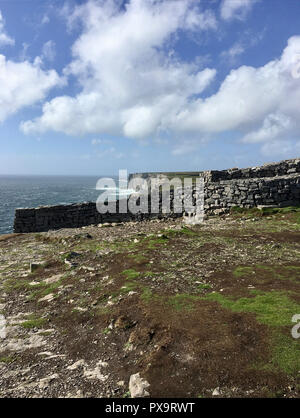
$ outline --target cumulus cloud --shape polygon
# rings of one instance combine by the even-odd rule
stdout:
[[[0,9],[0,47],[6,45],[14,45],[15,41],[10,36],[9,37],[5,31],[5,23]]]
[[[170,53],[170,43],[178,31],[195,31],[214,30],[216,26],[216,19],[211,11],[202,12],[198,3],[191,0],[170,0],[166,1],[144,0],[132,0],[126,4],[125,8],[121,8],[121,2],[116,0],[103,1],[95,0],[76,7],[72,14],[68,11],[69,26],[79,22],[82,26],[82,33],[72,48],[73,60],[65,70],[65,74],[71,74],[78,79],[83,89],[76,97],[60,96],[44,104],[42,116],[32,121],[23,122],[22,128],[25,133],[53,130],[73,135],[92,133],[120,134],[135,138],[143,138],[158,132],[169,129],[170,121],[179,110],[188,105],[190,98],[201,93],[213,80],[217,71],[207,68],[200,71],[198,65],[184,63]]]
[[[234,130],[242,133],[244,142],[259,142],[273,139],[279,135],[290,135],[292,131],[300,133],[299,116],[300,86],[299,79],[293,76],[293,72],[295,65],[295,55],[300,49],[300,36],[296,36],[289,39],[288,44],[279,59],[272,61],[261,67],[256,68],[248,66],[242,66],[230,72],[221,85],[217,93],[205,99],[198,99],[191,103],[189,107],[181,111],[174,120],[173,129],[195,132],[217,133]]]
[[[97,134],[121,135],[132,138],[143,139],[150,137],[158,138],[160,133],[169,134],[176,138],[187,138],[182,144],[174,147],[172,154],[179,155],[197,148],[195,138],[210,138],[227,131],[237,132],[243,142],[264,144],[297,136],[300,132],[299,104],[300,100],[299,66],[300,36],[291,37],[281,56],[260,67],[242,66],[230,71],[215,94],[204,98],[202,94],[214,79],[216,69],[199,67],[196,59],[194,63],[182,62],[172,51],[172,40],[179,31],[215,30],[213,12],[204,13],[190,0],[170,0],[166,1],[144,0],[132,0],[122,9],[118,0],[88,2],[75,8],[74,12],[68,14],[70,26],[79,23],[82,27],[82,33],[72,47],[73,59],[65,70],[65,74],[75,76],[81,86],[81,92],[73,97],[68,95],[56,97],[44,104],[42,115],[34,120],[22,122],[21,129],[26,133],[41,133],[51,130],[72,135]],[[242,53],[243,43],[235,45],[231,52],[233,56]],[[204,26],[205,16],[212,18]]]
[[[220,14],[221,14],[222,19],[229,21],[229,20],[236,19],[242,20],[246,17],[247,13],[251,10],[254,5],[259,0],[223,0],[221,4]]]
[[[273,140],[284,134],[288,131],[292,129],[293,125],[291,118],[283,114],[279,113],[274,113],[276,114],[271,114],[267,115],[263,122],[262,126],[258,129],[254,131],[249,132],[242,138],[242,142],[249,143],[253,143],[264,142],[269,140]]]
[[[5,55],[0,55],[0,122],[4,121],[9,116],[25,106],[31,105],[44,98],[50,89],[56,86],[61,86],[65,81],[53,70],[45,71],[40,68],[41,63],[40,59],[36,59],[34,63],[30,63],[29,61],[20,62],[16,62],[6,59]]]
[[[23,50],[20,54],[21,62],[17,62],[7,59],[5,55],[0,54],[0,122],[3,122],[6,118],[25,106],[31,105],[45,98],[49,90],[56,86],[62,86],[65,82],[64,77],[60,77],[55,70],[46,71],[41,68],[42,60],[39,56],[32,62],[26,59],[26,55],[28,44],[23,43]],[[4,26],[4,21],[0,10],[0,45],[10,45],[14,44],[14,40],[5,33]],[[45,45],[44,53],[49,52],[50,45]]]

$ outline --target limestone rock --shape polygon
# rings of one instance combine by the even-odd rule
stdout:
[[[221,394],[220,390],[218,387],[214,389],[212,393],[212,396],[220,396]]]
[[[60,376],[56,373],[52,375],[51,376],[40,379],[39,383],[39,387],[40,389],[44,389],[48,387],[51,382],[59,377]]]
[[[150,395],[148,391],[146,390],[150,385],[145,379],[141,378],[140,373],[137,373],[130,376],[129,385],[129,390],[132,398],[149,397]]]
[[[44,297],[39,299],[38,302],[50,302],[54,299],[54,295],[55,294],[51,293],[49,294]]]

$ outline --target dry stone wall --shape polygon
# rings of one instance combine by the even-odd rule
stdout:
[[[291,176],[283,176],[263,178],[238,179],[232,180],[224,180],[206,183],[205,192],[205,204],[204,209],[207,214],[220,214],[229,211],[231,207],[237,206],[247,208],[269,206],[276,206],[280,207],[298,205],[300,204],[300,175],[293,175]]]
[[[193,174],[204,178],[204,211],[208,214],[219,214],[228,212],[233,205],[248,208],[258,206],[283,206],[300,205],[300,159],[293,159],[265,165],[260,167],[255,167],[243,169],[233,169],[217,171],[206,171]],[[17,209],[15,213],[14,232],[39,232],[54,229],[80,227],[93,224],[112,222],[122,222],[145,219],[183,216],[184,212],[176,213],[172,210],[174,201],[174,192],[170,199],[171,212],[163,214],[161,200],[158,213],[119,213],[113,214],[109,213],[103,214],[98,213],[95,203],[90,202],[67,205],[63,205],[34,208]],[[189,190],[195,200],[197,200],[198,190]],[[149,179],[145,172],[142,177],[148,180],[153,177],[153,173],[149,174]],[[150,209],[152,203],[148,195],[148,204]]]
[[[288,176],[300,173],[300,159],[293,159],[291,160],[285,160],[280,162],[274,163],[265,164],[262,166],[255,167],[242,169],[237,168],[233,168],[228,170],[218,170],[220,171],[213,170],[201,172],[205,177],[207,182],[217,182],[223,180],[247,179],[256,178],[265,178],[283,176]]]
[[[26,208],[16,209],[15,213],[14,228],[14,233],[41,232],[57,229],[66,228],[75,228],[94,224],[126,222],[131,221],[139,221],[147,219],[178,217],[182,216],[182,213],[171,213],[165,214],[160,212],[156,213],[140,213],[134,214],[130,212],[126,213],[118,213],[118,207],[116,214],[109,213],[101,214],[97,211],[96,203],[90,202],[76,204],[52,206],[47,206],[35,208]]]

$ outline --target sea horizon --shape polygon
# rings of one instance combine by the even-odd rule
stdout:
[[[118,176],[66,175],[4,175],[0,174],[0,235],[9,233],[13,233],[13,227],[15,211],[18,208],[32,208],[42,206],[62,205],[86,202],[95,202],[102,191],[96,189],[96,185],[99,178],[104,177],[108,177],[113,178],[116,182],[116,193],[118,193]]]

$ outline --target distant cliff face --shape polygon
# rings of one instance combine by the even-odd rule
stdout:
[[[255,178],[270,177],[290,175],[300,173],[300,158],[295,159],[285,160],[278,162],[268,163],[261,166],[241,169],[237,168],[233,168],[225,170],[212,170],[193,172],[154,172],[134,173],[129,175],[129,182],[132,178],[139,177],[148,180],[148,179],[166,176],[169,178],[177,177],[181,178],[188,177],[196,177],[203,176],[205,180],[215,182],[215,181],[239,179]]]
[[[128,182],[135,178],[141,178],[146,180],[150,184],[151,179],[155,178],[156,179],[162,179],[166,177],[169,179],[171,179],[175,177],[182,179],[187,178],[195,178],[201,176],[205,173],[204,171],[198,172],[155,172],[133,173],[129,175]]]
[[[176,173],[134,173],[129,176],[129,181],[135,178],[140,177],[146,180],[149,187],[153,178],[160,179],[177,177],[181,179],[200,176],[204,178],[204,211],[208,214],[221,214],[230,211],[231,207],[237,206],[247,208],[259,206],[291,206],[300,205],[300,159],[292,159],[256,167],[242,169],[234,168],[229,170]],[[180,213],[169,212],[165,214],[161,212],[153,213],[134,214],[130,213],[102,214],[98,213],[95,203],[81,203],[74,205],[45,207],[26,209],[17,209],[15,215],[14,232],[35,232],[68,227],[76,227],[107,222],[121,222],[133,220],[167,217],[176,217],[184,215],[184,210]],[[174,191],[170,198],[170,207],[174,205]],[[197,194],[198,190],[194,189],[190,193]],[[151,204],[151,197],[149,196],[149,208]]]

